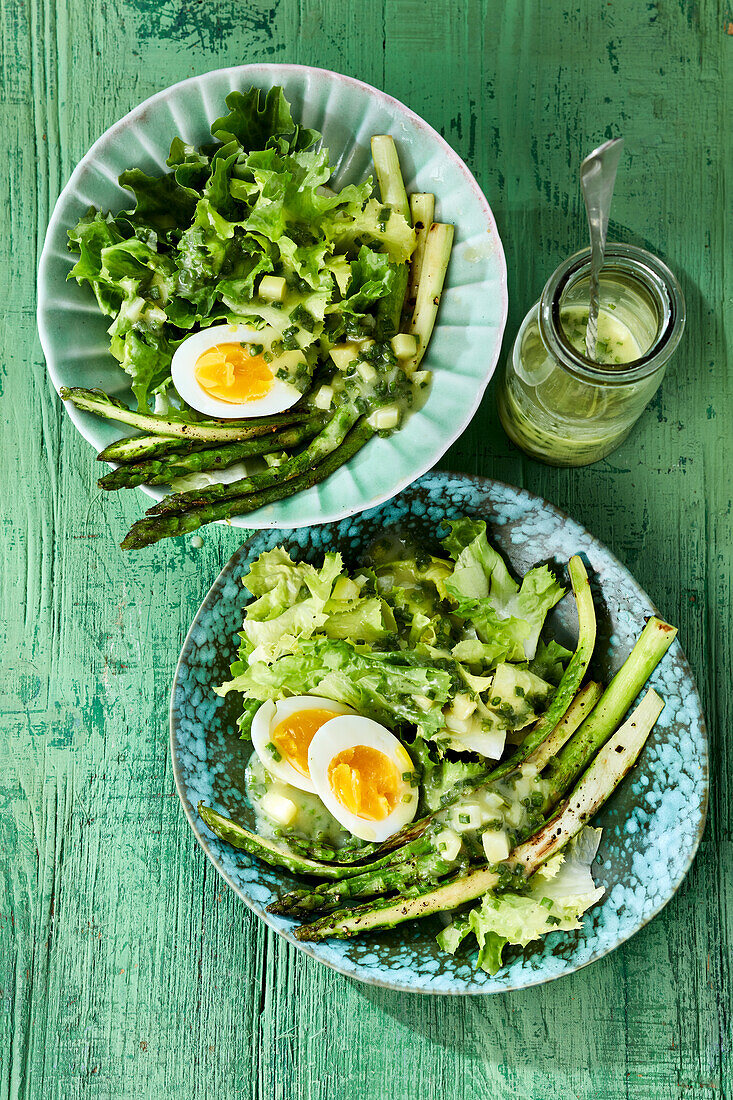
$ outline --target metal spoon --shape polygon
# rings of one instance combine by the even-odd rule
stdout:
[[[581,163],[580,176],[590,233],[591,253],[589,312],[586,333],[586,357],[595,362],[598,327],[599,299],[599,277],[603,265],[608,222],[616,176],[624,138],[617,138],[604,143],[589,154]]]

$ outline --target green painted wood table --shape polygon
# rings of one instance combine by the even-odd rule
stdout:
[[[725,364],[731,288],[730,91],[733,13],[715,0],[548,1],[429,0],[2,0],[2,346],[2,673],[0,744],[0,1100],[320,1098],[477,1098],[704,1100],[732,1095],[730,949],[733,915],[731,824],[731,606],[733,387]],[[586,470],[550,470],[522,457],[499,428],[491,389],[471,428],[445,459],[444,466],[524,485],[565,509],[608,544],[679,627],[710,716],[713,758],[710,820],[695,865],[681,890],[660,916],[609,958],[548,986],[491,998],[422,998],[363,987],[327,970],[274,937],[218,878],[191,834],[175,794],[167,743],[167,696],[181,641],[201,598],[242,537],[233,528],[208,529],[202,549],[176,540],[127,560],[117,546],[141,507],[137,493],[100,496],[93,452],[76,433],[49,385],[35,329],[35,265],[52,204],[77,160],[105,128],[149,94],[192,73],[254,60],[301,62],[348,72],[394,94],[438,128],[470,165],[495,209],[509,264],[509,339],[555,265],[585,238],[576,171],[581,156],[606,136],[623,131],[627,151],[614,206],[617,234],[649,243],[679,273],[688,302],[688,329],[671,373],[631,437],[608,459]]]

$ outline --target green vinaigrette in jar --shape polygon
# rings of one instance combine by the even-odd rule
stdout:
[[[678,343],[684,327],[684,301],[678,283],[668,268],[652,255],[634,246],[610,245],[600,280],[600,306],[595,360],[586,358],[585,333],[588,315],[590,250],[572,256],[549,280],[538,303],[528,313],[517,337],[498,390],[498,407],[503,426],[512,441],[531,456],[557,466],[579,466],[596,462],[621,444],[661,382],[668,360]]]

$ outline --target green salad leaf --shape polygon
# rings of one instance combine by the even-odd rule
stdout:
[[[112,352],[130,376],[139,411],[149,411],[153,392],[170,384],[170,362],[177,345],[193,329],[229,320],[270,329],[274,373],[306,392],[318,362],[328,363],[328,351],[339,338],[386,336],[405,295],[407,263],[415,247],[415,232],[403,216],[372,197],[372,179],[333,191],[328,151],[318,145],[320,133],[296,124],[281,87],[231,92],[226,99],[227,112],[212,123],[212,143],[198,150],[176,136],[171,143],[167,174],[152,176],[135,167],[121,174],[120,183],[135,199],[132,209],[113,216],[92,208],[69,232],[69,248],[80,256],[69,276],[91,287],[104,314],[114,320],[110,330]],[[271,274],[285,280],[283,300],[274,302],[257,294],[262,276]],[[177,397],[175,403],[182,416],[196,416]],[[293,349],[303,353],[295,363],[286,358]],[[385,386],[392,382],[385,364]]]
[[[535,656],[541,630],[548,612],[564,595],[565,590],[555,579],[547,566],[535,567],[526,573],[520,585],[511,576],[503,559],[487,542],[485,522],[469,519],[449,522],[451,532],[442,542],[455,562],[452,575],[444,581],[447,592],[457,604],[456,613],[473,632],[475,638],[489,648],[483,651],[484,659],[499,660],[521,661]],[[480,658],[481,652],[476,648],[475,652]]]
[[[528,638],[545,619],[540,608],[547,606],[545,567],[534,570],[526,587],[513,581],[501,556],[487,543],[485,523],[468,519],[455,522],[445,543],[454,561],[424,553],[387,560],[378,553],[373,565],[349,574],[339,554],[326,553],[321,566],[294,561],[283,547],[275,547],[252,562],[242,581],[254,598],[247,607],[238,661],[232,667],[232,677],[218,691],[241,691],[248,703],[240,727],[246,737],[253,710],[251,704],[290,695],[315,693],[353,706],[358,712],[386,724],[411,744],[426,741],[425,768],[447,770],[446,760],[461,761],[451,754],[469,753],[480,759],[500,759],[508,735],[515,743],[548,706],[569,652],[555,642],[540,643],[531,665],[515,637]],[[491,600],[503,611],[511,601],[519,612],[526,607],[528,618],[503,618]],[[490,637],[478,635],[479,609],[494,626]],[[552,600],[558,599],[564,590],[552,580]],[[472,621],[467,620],[466,604],[478,606]]]

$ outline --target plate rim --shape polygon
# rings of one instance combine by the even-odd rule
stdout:
[[[459,427],[441,439],[437,452],[418,468],[395,483],[390,490],[370,499],[356,508],[348,505],[316,519],[288,520],[288,529],[298,529],[316,524],[337,522],[375,507],[393,498],[435,466],[468,428],[478,410],[499,362],[508,314],[508,288],[506,255],[493,211],[487,198],[467,164],[442,135],[416,112],[392,95],[362,80],[330,69],[291,63],[258,62],[249,64],[212,69],[178,81],[152,94],[108,127],[92,144],[76,165],[56,200],[46,231],[37,269],[37,291],[36,322],[47,373],[59,398],[62,384],[52,353],[53,344],[45,318],[45,312],[51,293],[49,270],[52,260],[52,238],[63,228],[62,209],[89,165],[93,163],[101,145],[145,115],[149,109],[187,85],[197,85],[212,77],[235,78],[254,71],[280,73],[310,73],[356,87],[368,97],[376,98],[431,136],[441,150],[463,175],[479,204],[488,225],[498,269],[498,290],[501,300],[501,314],[495,350],[487,360],[484,382],[478,385],[473,402],[465,407],[464,416],[456,422]],[[269,530],[278,528],[283,520],[259,518],[253,523],[250,516],[239,516],[219,521],[240,529]],[[83,439],[96,448],[84,427],[85,418],[75,406],[62,401],[66,413]],[[163,498],[162,490],[139,485],[144,494],[156,501]]]
[[[352,980],[402,993],[436,996],[492,996],[538,987],[574,974],[614,952],[655,919],[676,895],[687,877],[697,854],[707,822],[710,788],[710,742],[708,725],[695,675],[677,635],[681,658],[699,704],[699,724],[704,745],[704,756],[701,763],[703,789],[696,832],[683,869],[668,896],[638,925],[612,945],[595,953],[585,961],[555,974],[520,983],[508,985],[502,989],[461,988],[439,989],[412,987],[380,978],[360,976],[358,967],[350,969],[320,955],[310,942],[297,940],[289,930],[278,927],[264,908],[260,908],[245,895],[214,857],[196,819],[197,815],[188,809],[180,767],[175,749],[176,727],[174,719],[174,701],[185,654],[212,595],[229,574],[233,562],[261,531],[256,528],[232,554],[205,594],[186,634],[176,664],[172,682],[169,707],[169,746],[176,789],[183,811],[198,843],[217,872],[252,912],[276,933],[318,962]],[[495,486],[517,493],[540,505],[558,518],[576,524],[607,554],[610,561],[628,577],[654,614],[662,614],[631,572],[608,547],[581,523],[544,498],[525,488],[516,486],[492,477],[436,470],[433,475],[475,484],[486,491]],[[281,528],[284,533],[298,528]]]

